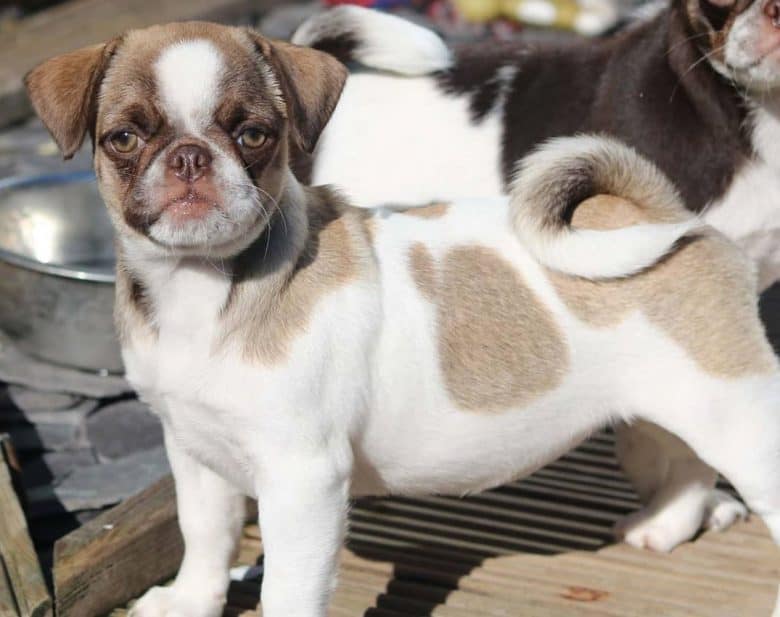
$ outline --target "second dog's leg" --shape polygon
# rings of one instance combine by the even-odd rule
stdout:
[[[630,425],[621,423],[616,429],[616,455],[639,495],[643,508],[618,522],[615,529],[616,536],[634,546],[665,552],[692,538],[702,527],[721,530],[746,517],[747,509],[740,502],[724,492],[715,489],[717,473],[698,458],[694,452],[679,439],[654,424],[640,421]]]
[[[230,484],[184,452],[166,430],[165,435],[166,449],[175,479],[179,524],[184,538],[185,552],[181,567],[173,585],[169,587],[155,587],[145,594],[132,609],[129,617],[217,617],[222,615],[229,579],[229,568],[234,555],[245,515],[245,496]]]

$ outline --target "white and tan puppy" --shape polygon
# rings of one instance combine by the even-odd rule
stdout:
[[[557,141],[526,159],[510,199],[439,204],[413,211],[350,208],[329,188],[303,188],[288,169],[289,152],[311,150],[337,101],[346,76],[342,66],[318,52],[269,41],[250,31],[205,24],[174,24],[132,32],[109,43],[55,58],[36,68],[26,79],[32,102],[67,156],[91,132],[100,187],[116,227],[118,256],[117,319],[129,379],[162,418],[177,489],[180,521],[187,549],[175,584],[149,591],[132,610],[135,617],[203,617],[220,615],[228,581],[228,569],[243,519],[243,494],[257,496],[266,555],[262,599],[265,617],[322,617],[327,611],[351,495],[438,493],[462,495],[532,472],[613,420],[648,419],[677,436],[732,481],[780,539],[780,370],[758,319],[752,266],[733,244],[686,213],[666,179],[631,150],[614,142],[586,137]]]

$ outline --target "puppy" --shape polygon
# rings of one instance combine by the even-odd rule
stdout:
[[[265,554],[262,602],[265,617],[323,617],[327,612],[351,496],[431,493],[464,494],[531,473],[612,420],[640,418],[655,422],[689,444],[709,464],[725,473],[780,539],[780,370],[758,319],[751,264],[734,245],[690,215],[665,177],[632,150],[611,140],[588,137],[558,140],[526,159],[510,199],[462,201],[415,210],[365,210],[348,205],[332,189],[302,187],[290,170],[290,150],[311,151],[339,97],[347,71],[327,54],[265,39],[245,29],[190,22],[154,27],[47,61],[32,71],[26,81],[33,104],[67,156],[91,132],[99,184],[116,230],[118,259],[116,316],[129,380],[162,418],[186,549],[180,572],[171,587],[151,589],[133,608],[133,617],[215,617],[222,611],[231,559],[243,520],[244,494],[258,497]]]
[[[538,47],[524,42],[471,44],[450,49],[433,33],[396,17],[356,7],[340,7],[310,19],[297,32],[293,41],[325,50],[356,67],[313,160],[301,155],[301,177],[311,174],[316,183],[338,183],[361,204],[394,203],[417,204],[433,200],[503,193],[512,181],[517,162],[537,144],[551,137],[596,131],[619,137],[659,166],[681,190],[685,205],[739,244],[757,263],[761,291],[780,278],[780,121],[780,55],[780,0],[673,0],[650,17],[609,38]],[[666,551],[691,538],[701,526],[721,529],[747,514],[739,503],[715,489],[716,475],[677,440],[645,423],[617,428],[617,455],[646,507],[617,524],[617,535],[633,545]]]

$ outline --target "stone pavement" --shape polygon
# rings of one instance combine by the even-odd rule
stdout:
[[[101,398],[36,390],[23,386],[0,383],[0,433],[9,433],[22,463],[22,478],[28,500],[28,516],[33,538],[45,564],[49,563],[53,541],[98,513],[146,487],[168,472],[160,423],[147,407],[131,394]]]

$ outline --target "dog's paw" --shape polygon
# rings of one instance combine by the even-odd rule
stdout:
[[[722,531],[728,528],[737,522],[746,520],[748,517],[748,511],[745,505],[730,495],[720,490],[714,490],[710,496],[704,519],[704,528],[709,530]]]
[[[184,614],[176,608],[176,595],[173,588],[159,587],[154,587],[144,594],[129,611],[128,617],[184,617]]]
[[[669,552],[677,546],[692,539],[701,528],[720,531],[725,530],[736,522],[747,518],[749,512],[742,503],[722,491],[713,490],[709,496],[703,514],[700,507],[679,507],[668,507],[654,512],[648,508],[640,510],[627,516],[616,524],[614,530],[616,538],[638,548],[647,549],[659,552]]]
[[[138,600],[128,613],[128,617],[219,617],[222,613],[224,600],[220,597],[204,598],[201,592],[189,594],[173,587],[154,587]]]
[[[669,552],[681,543],[687,541],[692,535],[686,530],[681,529],[676,526],[665,525],[660,521],[656,520],[643,509],[627,516],[618,522],[614,528],[614,534],[617,539],[637,548],[651,550],[657,552]]]

